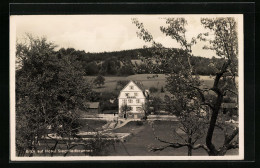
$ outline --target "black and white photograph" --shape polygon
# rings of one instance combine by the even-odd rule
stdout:
[[[87,15],[10,15],[10,161],[101,160],[244,160],[244,53],[243,14],[155,14],[115,15],[103,14],[97,15],[89,14]]]

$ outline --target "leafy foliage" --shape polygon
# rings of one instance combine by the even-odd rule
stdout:
[[[131,107],[126,104],[123,104],[120,108],[120,110],[124,116],[125,117],[127,117],[127,112],[131,111]]]
[[[44,38],[35,38],[29,35],[27,43],[17,43],[17,48],[16,57],[19,62],[19,67],[16,71],[16,148],[18,156],[23,156],[29,150],[29,156],[32,156],[39,146],[44,147],[52,151],[51,156],[60,142],[65,143],[67,151],[64,156],[76,145],[71,143],[79,138],[77,134],[81,126],[78,119],[79,117],[78,111],[87,109],[82,105],[92,96],[91,85],[85,80],[83,80],[84,73],[81,66],[76,57],[72,57],[74,50],[62,50],[58,52],[54,51],[55,45],[49,42]],[[46,138],[51,139],[46,142]]]
[[[95,75],[99,73],[100,69],[100,67],[96,64],[98,63],[92,62],[88,63],[83,67],[85,67],[85,71],[87,75]]]
[[[152,110],[149,111],[156,113],[159,113],[162,108],[162,106],[163,100],[158,96],[150,96],[149,98],[150,102],[149,103],[149,107],[153,108],[152,109]]]
[[[225,138],[223,145],[217,150],[212,142],[212,138],[215,126],[218,125],[218,115],[220,111],[224,96],[232,96],[237,95],[237,89],[235,79],[237,75],[237,64],[238,44],[236,22],[234,18],[205,18],[201,19],[201,23],[209,32],[198,35],[197,38],[192,38],[189,42],[187,39],[185,26],[187,25],[187,21],[183,18],[167,18],[165,19],[167,26],[165,27],[161,26],[160,29],[165,35],[170,37],[175,40],[181,45],[180,49],[175,50],[163,47],[162,44],[155,42],[152,36],[137,19],[133,19],[133,22],[139,30],[137,35],[145,41],[151,43],[152,47],[148,49],[151,53],[151,58],[140,58],[150,67],[152,72],[157,73],[165,73],[167,76],[167,83],[166,88],[171,94],[171,96],[166,97],[167,107],[172,111],[177,111],[180,118],[188,121],[189,129],[194,125],[200,124],[196,118],[190,115],[194,113],[200,117],[200,112],[206,105],[209,118],[209,123],[207,124],[206,145],[203,144],[193,145],[192,140],[188,143],[176,143],[163,141],[158,138],[161,142],[165,142],[167,145],[158,149],[158,150],[162,150],[168,147],[178,148],[179,147],[187,146],[191,149],[203,148],[210,155],[223,155],[230,149],[238,147],[238,142],[234,140],[238,133],[238,129],[236,126],[230,135],[224,130]],[[191,46],[197,43],[197,39],[204,41],[208,42],[209,46],[204,47],[204,49],[210,49],[216,51],[217,56],[221,57],[222,59],[213,58],[207,66],[212,70],[208,72],[215,75],[214,82],[212,88],[205,88],[202,84],[198,75],[204,71],[201,66],[196,67],[195,58],[192,53]],[[210,32],[214,34],[212,38],[208,38]],[[186,122],[182,122],[182,126],[187,128]],[[184,132],[190,137],[190,131],[188,130]],[[154,60],[157,64],[152,64]]]
[[[164,93],[165,91],[163,85],[160,90],[161,93]]]
[[[102,92],[100,98],[99,103],[100,101],[101,111],[104,112],[106,110],[113,111],[113,113],[116,111],[118,111],[118,101],[117,97],[119,93],[118,91],[115,91],[111,92]],[[114,102],[111,103],[110,100],[112,99]]]
[[[104,81],[105,83],[105,78],[102,76],[100,75],[96,77],[93,82],[94,84],[100,87],[100,86],[105,84]]]
[[[98,74],[107,75],[116,75],[123,76],[137,74],[141,74],[153,72],[154,73],[153,69],[142,61],[151,56],[153,53],[151,48],[136,49],[130,50],[126,50],[114,52],[89,53],[86,53],[83,51],[76,50],[72,48],[63,49],[63,48],[58,51],[64,55],[69,55],[79,61],[82,66],[85,70],[86,75],[100,75]],[[218,66],[219,67],[223,61],[222,59],[214,58],[211,59],[197,56],[190,58],[190,62],[194,69],[194,74],[205,75],[213,75],[218,71],[210,65]],[[178,54],[179,50],[175,48],[168,48],[169,52]],[[180,67],[176,66],[174,71],[178,71]],[[158,63],[156,61],[151,59],[154,64]],[[163,73],[165,72],[155,71],[158,73]],[[138,60],[137,64],[134,60]],[[213,62],[215,64],[209,64]],[[163,67],[160,68],[163,69]]]
[[[158,92],[158,88],[152,86],[152,87],[149,88],[149,90],[151,93],[155,93]]]

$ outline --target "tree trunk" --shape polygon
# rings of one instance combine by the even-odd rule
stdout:
[[[192,156],[192,149],[191,145],[193,144],[191,144],[192,138],[190,136],[188,139],[189,146],[188,147],[188,156]]]
[[[213,110],[212,115],[210,122],[210,123],[207,134],[206,139],[206,144],[209,150],[210,150],[209,155],[218,155],[217,152],[217,151],[215,147],[212,143],[212,139],[213,135],[216,122],[216,120],[217,120],[220,107],[221,106],[217,107]]]
[[[189,145],[188,148],[188,156],[192,156],[192,149]]]
[[[58,141],[56,141],[55,144],[51,149],[51,157],[53,157],[54,153],[58,143]]]
[[[207,134],[206,139],[206,144],[209,150],[209,155],[218,155],[218,152],[212,142],[212,139],[216,122],[218,117],[218,115],[221,105],[223,101],[223,95],[221,91],[218,87],[219,81],[222,76],[223,76],[224,72],[226,72],[227,67],[230,63],[230,59],[228,62],[223,64],[221,72],[217,73],[214,82],[213,87],[210,89],[213,91],[217,94],[217,99],[212,109],[212,113],[210,121],[210,123]]]

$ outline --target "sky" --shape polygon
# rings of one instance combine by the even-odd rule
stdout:
[[[85,50],[85,52],[104,52],[125,50],[130,49],[141,48],[145,45],[150,46],[150,44],[145,42],[136,35],[137,27],[132,23],[131,18],[136,18],[141,22],[143,22],[144,26],[153,36],[155,41],[161,43],[166,47],[180,48],[180,45],[174,40],[166,36],[160,30],[160,26],[166,25],[164,18],[171,17],[185,17],[188,23],[186,36],[188,40],[196,36],[200,33],[207,32],[200,23],[200,17],[208,17],[208,15],[133,15],[36,15],[27,15],[25,16],[11,16],[11,21],[15,27],[16,33],[16,38],[19,40],[23,40],[26,33],[32,34],[33,36],[40,37],[45,37],[50,41],[58,45],[58,49],[63,47],[66,48],[71,47],[77,50]],[[216,56],[215,52],[201,49],[206,43],[200,42],[192,47],[193,54],[197,56],[209,57]]]

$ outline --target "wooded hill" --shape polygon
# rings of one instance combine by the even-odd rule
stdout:
[[[106,75],[117,75],[122,76],[128,75],[148,73],[149,70],[147,68],[140,59],[140,57],[148,58],[151,54],[149,49],[138,49],[126,50],[110,52],[90,53],[86,53],[84,50],[80,51],[73,48],[68,48],[66,49],[62,48],[57,52],[62,55],[70,55],[76,59],[79,63],[84,68],[87,75],[95,75],[99,74]],[[216,73],[214,69],[211,65],[214,63],[215,66],[221,65],[223,59],[219,59],[214,57],[210,59],[208,58],[198,56],[191,58],[191,63],[195,69],[194,73],[201,75],[213,75]],[[177,49],[170,49],[173,50],[179,50]]]

